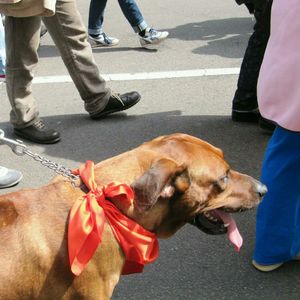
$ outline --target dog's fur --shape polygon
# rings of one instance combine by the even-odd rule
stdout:
[[[59,177],[42,188],[18,191],[0,196],[0,299],[10,300],[21,299],[109,299],[119,279],[124,261],[123,253],[108,224],[105,225],[101,244],[82,274],[76,278],[70,271],[67,248],[67,233],[68,215],[74,201],[84,194],[85,188],[81,186],[75,188],[65,178]],[[197,215],[217,208],[232,212],[251,208],[260,202],[262,186],[259,182],[250,177],[231,170],[225,161],[221,150],[197,138],[182,134],[159,137],[132,150],[97,164],[95,170],[95,179],[99,186],[114,181],[130,184],[135,192],[135,199],[132,207],[122,207],[118,202],[113,203],[124,213],[148,230],[156,233],[159,238],[169,237],[185,224],[194,220]]]

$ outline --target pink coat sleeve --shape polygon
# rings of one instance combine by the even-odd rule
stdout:
[[[271,19],[271,33],[259,75],[257,90],[259,106],[262,116],[275,122],[280,126],[293,131],[300,131],[300,0],[273,0]]]

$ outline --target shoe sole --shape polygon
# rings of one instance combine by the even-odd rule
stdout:
[[[15,135],[17,135],[19,137],[24,138],[30,141],[41,144],[53,144],[58,142],[59,140],[60,142],[61,137],[55,138],[57,139],[47,140],[42,140],[44,141],[37,139],[30,137],[32,136],[28,136],[25,134],[17,132],[19,131],[14,130]]]
[[[139,96],[135,102],[134,102],[130,105],[125,107],[125,106],[119,109],[114,109],[107,111],[106,112],[101,114],[101,112],[95,116],[90,116],[90,118],[94,120],[98,120],[103,118],[110,114],[118,112],[124,111],[130,108],[139,102],[141,98],[141,96]]]
[[[120,42],[113,44],[97,44],[97,42],[89,38],[88,40],[90,44],[92,49],[104,48],[117,46],[119,43]]]
[[[260,115],[257,113],[253,112],[246,112],[236,111],[232,110],[232,120],[238,122],[248,122],[257,123],[259,121]]]
[[[117,44],[103,45],[92,45],[91,43],[91,48],[94,49],[104,48],[108,48],[113,47],[119,45]]]
[[[167,35],[166,37],[159,40],[155,40],[157,41],[154,43],[147,43],[146,41],[144,45],[143,43],[145,42],[142,42],[142,40],[140,40],[140,44],[142,48],[148,49],[152,50],[150,49],[156,49],[159,44],[165,40],[167,40],[165,39],[169,36]]]
[[[269,272],[273,271],[277,269],[283,265],[283,263],[274,264],[270,265],[261,265],[256,262],[253,259],[252,261],[252,265],[258,270],[262,272]]]

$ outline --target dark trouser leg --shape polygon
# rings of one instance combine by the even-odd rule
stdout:
[[[270,16],[272,1],[268,1],[264,9],[260,10],[255,10],[256,23],[254,27],[254,31],[249,40],[248,44],[242,63],[237,85],[237,89],[233,100],[232,113],[232,119],[235,121],[257,121],[259,117],[257,99],[256,87],[260,68],[264,55],[270,32]]]

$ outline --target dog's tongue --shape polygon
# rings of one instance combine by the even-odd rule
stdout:
[[[221,218],[224,223],[225,224],[229,224],[229,226],[227,228],[227,236],[228,238],[235,247],[236,252],[237,251],[240,251],[240,249],[243,243],[243,239],[241,235],[240,234],[235,221],[234,220],[230,215],[230,214],[217,210],[216,211],[215,211],[220,218]]]

